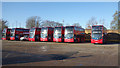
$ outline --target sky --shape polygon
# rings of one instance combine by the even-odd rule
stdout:
[[[64,24],[65,27],[67,25],[72,25],[74,23],[78,23],[84,28],[85,28],[88,21],[91,17],[96,17],[96,20],[99,22],[100,19],[104,19],[105,20],[105,24],[104,24],[109,30],[110,26],[110,22],[112,21],[113,17],[112,17],[114,13],[115,13],[117,9],[118,11],[118,2],[2,2],[2,18],[8,21],[8,24],[9,28],[20,27],[20,26],[25,28],[26,24],[25,23],[28,18],[32,16],[37,16],[41,17],[42,20],[49,20],[59,22]],[[64,23],[63,22],[64,19]]]

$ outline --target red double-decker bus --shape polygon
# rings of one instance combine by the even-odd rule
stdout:
[[[62,26],[58,27],[56,27],[54,28],[53,39],[54,42],[64,42],[64,27]]]
[[[41,28],[39,28],[33,27],[35,28],[31,28],[29,32],[30,32],[29,39],[29,41],[40,41]]]
[[[50,27],[42,27],[41,30],[41,36],[40,40],[43,41],[53,41],[53,32],[54,28]]]
[[[107,42],[107,29],[102,25],[93,25],[91,29],[92,30],[91,35],[91,43],[100,43],[101,44]]]
[[[20,40],[21,36],[22,38],[24,34],[24,32],[29,32],[29,29],[19,28],[13,28],[12,27],[11,32],[10,40]]]
[[[23,33],[23,37],[22,35],[20,39],[22,41],[23,40],[24,41],[28,41],[29,39],[29,33],[28,29],[24,29]]]
[[[66,26],[65,28],[64,41],[65,42],[85,42],[85,29],[81,28],[82,27],[72,26]]]
[[[7,28],[5,28],[4,30],[3,28],[2,35],[2,40],[10,40],[10,36],[11,32],[10,33],[11,29]]]
[[[23,36],[28,36],[29,38],[29,33],[30,29],[24,29],[23,32]]]

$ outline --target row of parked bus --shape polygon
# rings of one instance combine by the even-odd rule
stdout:
[[[34,28],[29,29],[19,28],[13,28],[11,29],[7,28],[3,30],[2,39],[5,40],[20,40],[22,39],[32,41],[46,41],[61,42],[85,42],[85,29],[77,26],[64,26],[66,27],[61,26],[59,27],[53,27],[55,28],[50,27]],[[94,26],[93,25],[91,29],[91,33],[90,40],[91,38],[91,43],[106,43],[107,41],[107,29],[102,25],[95,25]]]
[[[4,28],[6,29],[2,30],[2,39],[5,40],[20,40],[21,37],[24,37],[29,36],[29,29],[19,28],[15,28],[9,29],[11,28]]]

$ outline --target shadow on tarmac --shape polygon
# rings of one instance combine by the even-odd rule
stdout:
[[[4,53],[5,52],[9,54],[11,54],[11,56],[6,57],[2,57],[2,65],[13,64],[23,63],[36,62],[44,61],[57,60],[62,60],[67,59],[78,58],[76,57],[69,57],[77,53],[79,52],[71,52],[64,54],[36,54],[26,53],[11,51],[7,51],[3,50],[2,52]],[[81,57],[90,57],[93,55],[86,55],[84,56],[78,56]]]

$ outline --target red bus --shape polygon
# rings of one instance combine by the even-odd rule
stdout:
[[[85,29],[81,28],[82,27],[72,26],[66,26],[65,28],[64,41],[65,42],[85,42]]]
[[[107,40],[107,29],[102,25],[93,25],[91,29],[92,30],[91,35],[91,43],[100,43],[101,44],[106,42]]]
[[[23,41],[28,41],[29,39],[29,31],[25,32],[27,31],[25,30],[24,29],[23,36],[21,36],[20,40]]]
[[[56,27],[54,28],[53,39],[54,42],[64,42],[64,27],[62,26],[58,27]]]
[[[30,29],[28,32],[28,29],[24,29],[23,36],[25,36],[29,37],[29,33]]]
[[[19,28],[13,28],[12,27],[11,32],[10,40],[20,40],[21,36],[22,38],[24,34],[24,32],[29,32],[29,29]]]
[[[53,41],[53,32],[54,28],[50,27],[42,27],[41,30],[41,36],[40,40],[43,41]]]
[[[33,27],[35,28],[31,28],[29,32],[30,32],[29,39],[29,41],[40,41],[41,28],[39,28]]]
[[[10,40],[10,36],[11,32],[10,33],[11,29],[7,28],[5,28],[2,32],[2,40]]]

